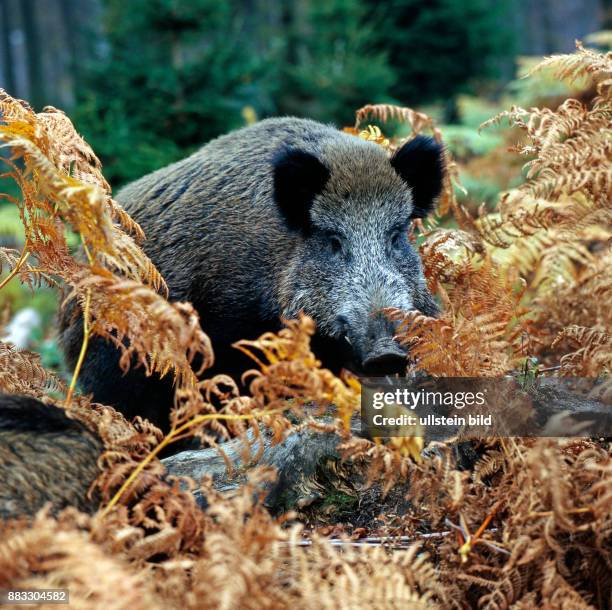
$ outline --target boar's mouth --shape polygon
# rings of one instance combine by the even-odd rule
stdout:
[[[351,348],[353,359],[358,366],[348,367],[358,374],[369,376],[381,376],[405,373],[408,365],[406,350],[400,346],[395,337],[397,330],[398,324],[387,316],[384,311],[380,310],[369,314],[362,324],[349,324],[347,317],[343,316],[338,316],[337,320],[342,329],[342,336],[344,340]]]

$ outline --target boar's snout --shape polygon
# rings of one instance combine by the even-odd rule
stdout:
[[[397,323],[390,321],[382,312],[369,317],[365,328],[352,328],[345,317],[341,316],[346,333],[354,352],[354,357],[363,373],[372,376],[380,376],[405,372],[407,366],[406,353],[394,339]]]
[[[402,350],[398,344],[391,339],[381,338],[373,347],[372,351],[364,358],[362,365],[365,373],[373,376],[386,375],[405,372],[407,366],[406,353]]]

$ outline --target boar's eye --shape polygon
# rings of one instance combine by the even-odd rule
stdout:
[[[342,253],[342,238],[336,233],[325,233],[325,241],[327,248],[332,255],[337,256]]]
[[[407,235],[407,227],[399,227],[394,229],[391,235],[391,246],[393,250],[401,250],[405,244]]]
[[[339,236],[334,234],[328,235],[328,243],[330,251],[333,255],[339,255],[342,251],[342,242]]]

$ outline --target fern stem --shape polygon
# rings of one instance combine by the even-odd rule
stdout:
[[[477,541],[485,530],[488,525],[492,519],[495,515],[499,508],[499,504],[494,506],[490,513],[486,517],[472,538],[473,543]]]
[[[85,304],[83,315],[83,339],[79,355],[73,374],[69,389],[66,396],[65,404],[69,405],[71,401],[79,374],[84,361],[90,336],[90,325],[89,321],[91,300],[92,294],[91,289],[88,289]]]
[[[27,260],[31,253],[28,250],[29,242],[29,238],[26,238],[25,243],[19,258],[14,268],[0,284],[0,290],[4,288],[11,280],[14,276],[15,277]]]
[[[83,316],[83,339],[78,359],[72,377],[70,386],[65,399],[65,405],[69,405],[71,401],[76,385],[85,357],[90,337],[90,310],[92,293],[90,287],[87,292]],[[87,246],[84,236],[81,233],[81,238],[82,246],[87,257],[90,266],[93,266],[94,260]]]

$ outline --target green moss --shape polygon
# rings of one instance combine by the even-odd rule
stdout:
[[[340,491],[336,491],[326,494],[322,502],[323,507],[328,507],[333,506],[340,512],[348,511],[354,508],[358,500],[357,497]]]

